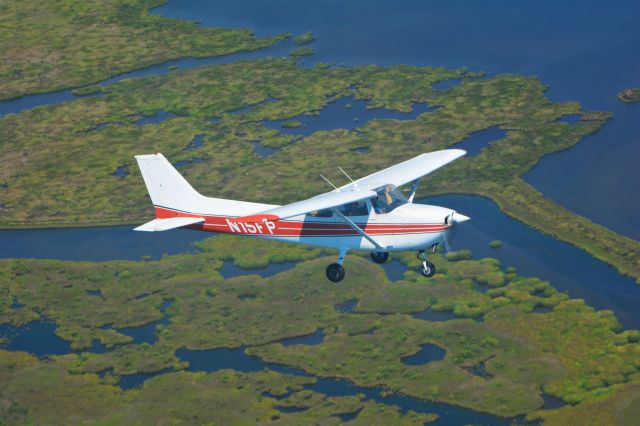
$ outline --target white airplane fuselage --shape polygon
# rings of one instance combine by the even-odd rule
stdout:
[[[237,221],[237,215],[207,214],[203,212],[192,212],[178,211],[156,205],[156,214],[158,218],[186,217],[204,217],[204,223],[191,225],[188,228],[211,232],[224,233],[340,249],[352,250],[381,251],[381,249],[357,232],[341,218],[334,214],[330,217],[320,217],[309,215],[295,216],[285,220],[254,222]],[[368,205],[369,215],[347,216],[352,221],[386,251],[422,250],[444,241],[447,233],[451,231],[452,223],[446,224],[445,219],[453,210],[436,206],[406,203],[387,213],[377,213]],[[250,210],[260,211],[273,206],[255,203],[246,203],[247,209],[243,209],[245,214],[251,214]]]

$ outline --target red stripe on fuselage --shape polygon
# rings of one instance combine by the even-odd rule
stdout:
[[[191,228],[211,232],[236,234],[241,235],[257,235],[290,237],[313,236],[360,236],[350,225],[340,222],[293,221],[289,220],[269,221],[261,223],[249,222],[245,223],[238,221],[236,216],[226,216],[197,214],[156,206],[156,217],[161,219],[176,217],[205,217],[205,223],[188,226]],[[442,224],[410,223],[409,224],[397,223],[358,223],[357,225],[369,235],[410,234],[441,232],[448,230],[449,226]]]

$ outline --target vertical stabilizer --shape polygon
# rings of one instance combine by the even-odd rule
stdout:
[[[194,210],[202,200],[203,196],[197,192],[169,162],[161,153],[147,155],[139,155],[135,157],[137,161],[143,177],[146,186],[154,206],[166,207],[179,210],[188,211]]]

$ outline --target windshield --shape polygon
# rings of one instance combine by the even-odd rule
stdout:
[[[372,200],[372,202],[375,212],[379,214],[389,213],[396,208],[407,203],[408,201],[396,186],[392,184],[388,184],[377,190],[378,197]]]

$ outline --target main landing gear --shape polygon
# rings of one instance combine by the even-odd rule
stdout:
[[[387,252],[371,252],[370,255],[371,258],[375,263],[380,264],[386,263],[389,257],[389,253]]]
[[[427,255],[425,251],[421,250],[418,254],[418,259],[422,260],[422,264],[419,268],[420,273],[425,277],[432,277],[436,272],[436,268],[434,264],[427,261]],[[435,252],[435,247],[434,250]]]
[[[346,255],[346,249],[340,249],[337,263],[330,264],[326,270],[326,275],[329,280],[333,282],[339,282],[343,280],[345,276],[345,270],[343,266],[344,259]]]

